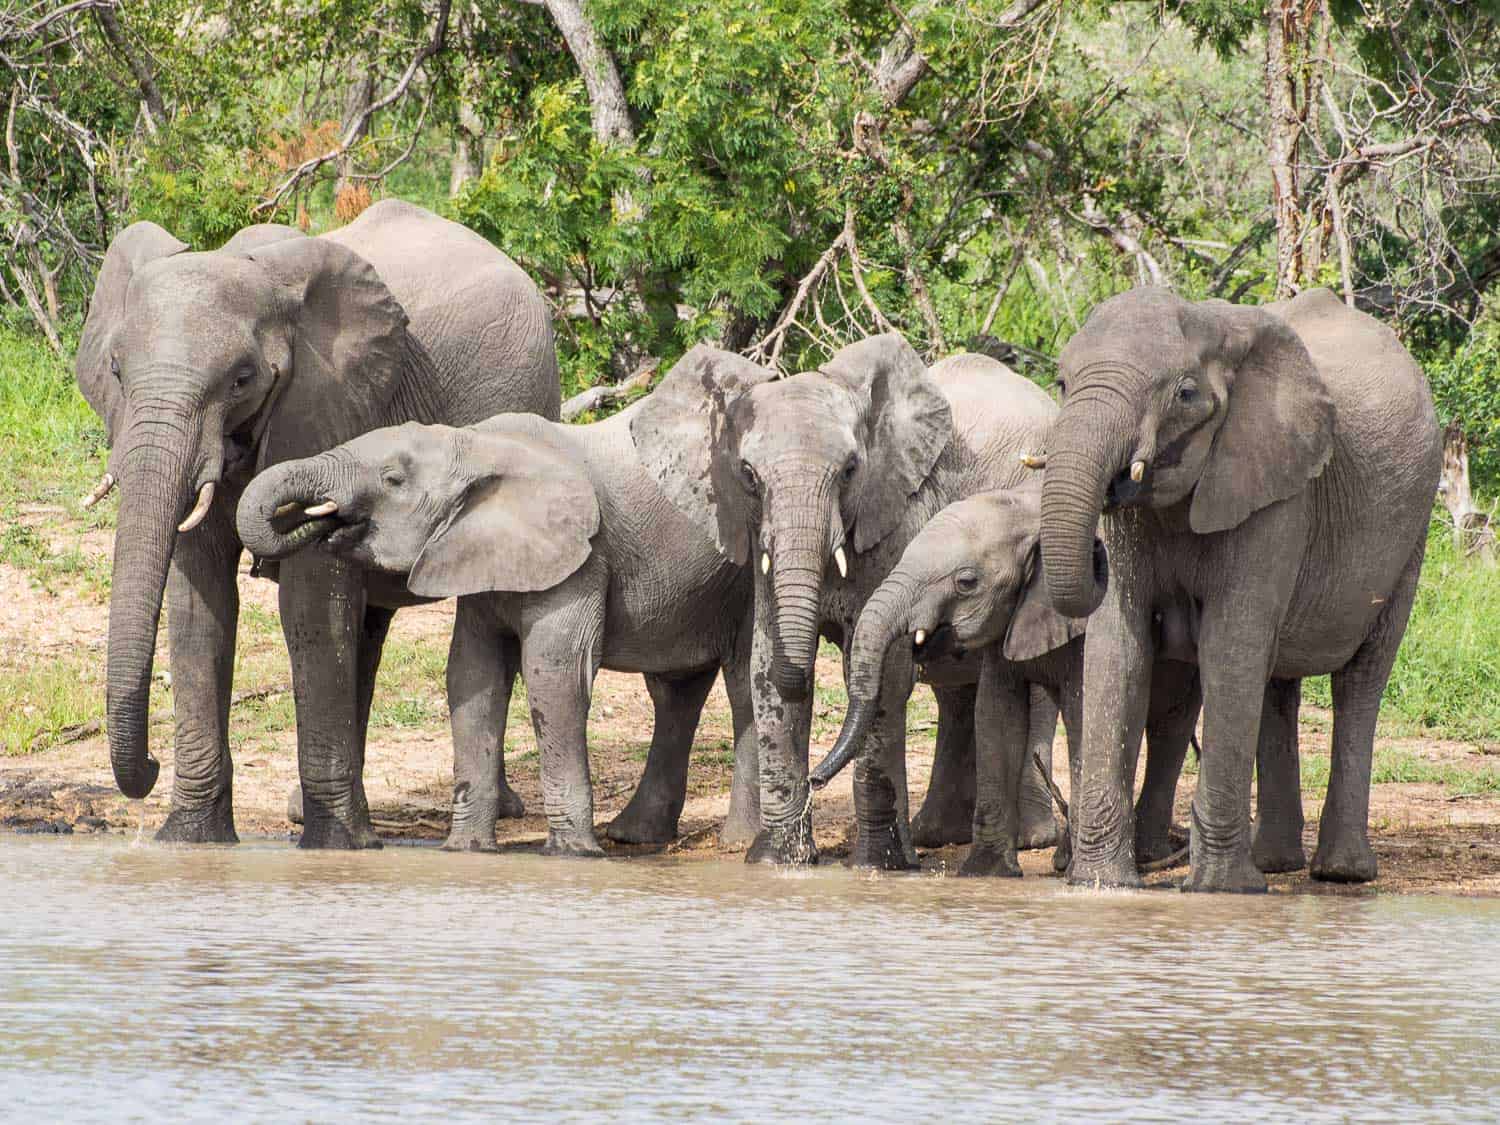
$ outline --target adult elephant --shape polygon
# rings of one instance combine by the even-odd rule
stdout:
[[[1312,868],[1314,878],[1360,883],[1377,874],[1366,830],[1371,761],[1378,708],[1413,602],[1441,460],[1440,439],[1424,375],[1389,330],[1320,289],[1263,308],[1188,302],[1164,290],[1145,288],[1117,296],[1099,306],[1061,354],[1062,411],[1048,442],[1041,515],[1042,555],[1054,606],[1069,617],[1093,613],[1085,643],[1083,764],[1070,877],[1077,883],[1135,885],[1128,786],[1149,695],[1153,612],[1186,604],[1202,683],[1204,736],[1200,781],[1192,805],[1191,873],[1184,890],[1264,891],[1264,871],[1303,867],[1296,731],[1298,684],[1306,676],[1332,672],[1334,719],[1331,775]],[[1102,510],[1110,562],[1107,584],[1093,566],[1095,531]],[[1258,763],[1260,807],[1252,846],[1249,783]],[[1295,808],[1267,807],[1279,794]]]
[[[753,565],[752,697],[759,748],[762,830],[747,856],[750,861],[814,862],[807,768],[812,676],[820,632],[847,650],[861,610],[928,518],[950,502],[981,490],[1011,484],[1026,473],[1018,457],[1038,445],[1057,411],[1046,393],[993,360],[971,355],[947,359],[930,370],[901,336],[887,333],[847,346],[817,370],[751,386],[697,369],[675,368],[632,418],[631,432],[642,461],[672,500],[704,528],[733,562]],[[899,870],[917,863],[906,808],[905,704],[913,683],[910,656],[892,663],[871,729],[872,749],[860,761],[854,784],[858,831],[853,863]],[[972,792],[972,712],[977,662],[944,670],[937,688],[940,711],[939,764],[966,756]],[[1055,833],[1046,797],[1031,801]],[[943,745],[942,732],[962,732]]]
[[[111,595],[107,682],[108,735],[114,776],[125,795],[140,799],[152,790],[160,768],[148,748],[148,707],[158,616],[166,593],[177,736],[172,807],[158,840],[235,843],[228,719],[238,608],[235,506],[252,472],[286,459],[311,455],[374,427],[406,420],[466,425],[506,409],[558,417],[559,389],[550,317],[538,290],[515,264],[479,236],[418,207],[388,199],[343,228],[313,239],[278,224],[246,228],[219,251],[195,253],[154,223],[135,223],[112,241],[98,278],[76,361],[79,388],[107,425],[112,453],[102,491],[118,480],[121,493]],[[376,847],[360,780],[365,726],[382,643],[395,607],[415,602],[398,581],[380,581],[333,557],[310,553],[280,564],[280,611],[291,657],[305,814],[303,847]]]

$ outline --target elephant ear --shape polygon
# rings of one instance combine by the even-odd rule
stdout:
[[[1032,543],[1028,559],[1029,574],[1023,588],[1004,640],[1003,653],[1008,660],[1019,662],[1035,659],[1060,648],[1085,632],[1085,619],[1067,617],[1054,610],[1047,586],[1039,542]]]
[[[599,522],[599,506],[592,483],[576,464],[534,437],[455,430],[457,464],[477,467],[465,493],[423,547],[408,578],[408,589],[422,597],[451,597],[493,591],[524,593],[550,589],[576,571],[587,560]]]
[[[776,377],[774,372],[735,354],[701,344],[688,351],[637,408],[629,427],[640,461],[670,499],[714,540],[720,551],[739,566],[748,562],[752,535],[752,499],[739,484],[735,470],[735,421],[746,425],[747,391]]]
[[[1303,343],[1285,322],[1262,309],[1207,302],[1193,307],[1190,316],[1215,318],[1223,338],[1223,354],[1231,368],[1226,416],[1217,433],[1194,492],[1190,510],[1191,528],[1202,535],[1238,526],[1254,512],[1301,492],[1323,469],[1332,453],[1335,409],[1325,383]]]
[[[261,441],[256,471],[281,461],[314,455],[383,423],[383,411],[417,352],[407,335],[407,314],[368,261],[342,245],[323,238],[286,238],[269,243],[245,255],[268,273],[287,303],[287,321],[291,328],[291,371],[282,371]]]
[[[221,252],[245,254],[272,244],[290,239],[302,239],[308,236],[296,227],[278,223],[262,223],[241,228],[220,248]]]
[[[853,509],[843,513],[852,526],[855,551],[865,552],[892,532],[904,515],[909,498],[920,489],[952,436],[951,407],[946,397],[928,375],[925,364],[906,340],[894,332],[865,339],[841,349],[818,370],[846,386],[866,405],[867,454],[848,490]]]
[[[126,292],[134,275],[150,262],[188,250],[188,246],[154,223],[143,221],[133,224],[119,233],[110,244],[98,275],[77,351],[75,370],[80,391],[93,409],[104,420],[111,444],[122,421],[124,397],[111,365],[116,339],[124,321]]]

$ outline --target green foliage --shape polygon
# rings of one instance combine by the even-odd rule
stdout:
[[[1500,492],[1500,317],[1493,312],[1477,326],[1468,340],[1452,354],[1429,361],[1426,369],[1440,419],[1444,424],[1455,421],[1460,423],[1468,442],[1471,476],[1476,488],[1489,493]]]

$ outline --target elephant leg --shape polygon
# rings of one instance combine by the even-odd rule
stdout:
[[[955,687],[933,687],[939,709],[935,753],[927,794],[922,805],[912,820],[912,838],[917,847],[938,848],[950,844],[965,844],[971,840],[976,790],[975,767],[975,710],[976,684]]]
[[[355,784],[360,728],[360,671],[359,648],[363,633],[365,594],[361,572],[349,564],[320,552],[305,552],[283,559],[280,565],[280,611],[292,668],[304,818],[301,848],[365,848],[380,847]]]
[[[1308,865],[1302,842],[1304,824],[1300,788],[1300,764],[1298,738],[1298,713],[1300,702],[1300,680],[1272,680],[1266,686],[1257,751],[1257,809],[1252,846],[1252,859],[1263,873],[1297,872]]]
[[[618,842],[637,844],[665,843],[677,838],[680,815],[685,802],[691,749],[703,706],[719,672],[717,667],[674,681],[652,673],[644,676],[654,707],[653,735],[643,775],[625,809],[606,827],[607,837]]]
[[[396,611],[388,607],[368,605],[368,601],[363,615],[358,652],[357,714],[357,734],[354,746],[353,797],[358,815],[367,820],[369,816],[369,806],[363,783],[369,721],[375,685],[383,652],[383,647]]]
[[[920,863],[911,834],[906,773],[906,709],[912,682],[910,664],[904,660],[888,660],[877,700],[878,709],[863,753],[856,761],[853,789],[856,824],[856,837],[851,856],[851,866],[895,871],[919,868]],[[846,655],[845,674],[847,684],[849,668]]]
[[[1073,851],[1073,826],[1075,819],[1072,815],[1071,801],[1080,790],[1083,718],[1082,670],[1080,665],[1056,694],[1067,740],[1070,805],[1064,823],[1060,842],[1053,856],[1053,871],[1065,875],[1070,868]]]
[[[459,598],[450,645],[446,681],[454,755],[454,781],[450,835],[442,847],[451,851],[498,851],[494,833],[498,819],[505,814],[507,803],[520,801],[504,780],[504,749],[507,718],[516,675],[521,665],[518,638],[503,633],[467,598]]]
[[[744,654],[724,664],[723,672],[732,715],[735,743],[734,775],[732,781],[729,810],[720,832],[720,844],[726,847],[742,847],[753,841],[761,826],[758,746],[750,681],[748,673],[749,646],[746,642]]]
[[[1024,851],[1055,847],[1061,837],[1047,780],[1051,778],[1053,747],[1059,716],[1059,708],[1046,689],[1036,684],[1030,684],[1028,690],[1027,742],[1023,759],[1027,764],[1021,771],[1019,782],[1019,823],[1017,846]],[[1041,761],[1044,772],[1038,770],[1033,763],[1034,758]]]
[[[1151,698],[1146,727],[1146,767],[1142,790],[1136,805],[1135,848],[1137,864],[1146,864],[1166,858],[1174,852],[1170,836],[1178,781],[1200,710],[1201,698],[1196,667],[1178,662],[1159,662],[1153,671]]]
[[[602,600],[581,606],[575,602],[562,611],[547,612],[527,630],[521,646],[522,673],[526,683],[532,721],[540,753],[544,809],[548,823],[548,839],[542,854],[552,856],[602,857],[604,853],[595,835],[593,794],[587,754],[587,724],[593,680],[599,665],[603,610]]]
[[[233,765],[229,749],[228,728],[239,606],[236,571],[241,548],[230,524],[233,504],[220,503],[194,532],[179,535],[167,581],[166,595],[175,728],[174,775],[171,811],[155,838],[166,842],[234,844],[238,842],[233,813]]]
[[[1023,773],[1037,771],[1026,760],[1031,751],[1030,727],[1031,701],[1028,685],[1013,673],[1002,671],[1002,657],[993,650],[985,655],[976,704],[977,754],[977,784],[972,847],[958,873],[962,876],[1020,877],[1022,873],[1017,856],[1018,839],[1021,828],[1021,794]],[[1049,711],[1055,729],[1056,708]]]
[[[745,855],[747,863],[816,864],[818,856],[812,833],[811,792],[808,783],[808,757],[813,691],[801,700],[784,699],[773,680],[773,650],[770,599],[756,597],[751,649],[751,697],[758,748],[761,814],[761,829]]]
[[[1425,549],[1425,539],[1419,543],[1370,634],[1347,665],[1334,673],[1331,679],[1334,712],[1330,782],[1319,825],[1318,842],[1311,867],[1312,877],[1325,881],[1353,883],[1372,881],[1377,875],[1377,860],[1368,838],[1368,813],[1374,740],[1380,702],[1409,620]]]

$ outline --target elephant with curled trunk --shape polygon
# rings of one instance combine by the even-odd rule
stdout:
[[[421,209],[390,199],[376,204],[350,225],[315,239],[278,224],[245,228],[219,251],[195,253],[155,224],[138,222],[114,238],[101,268],[77,356],[80,390],[106,423],[112,452],[102,492],[117,479],[120,492],[110,610],[107,683],[108,738],[115,779],[126,796],[142,798],[154,787],[159,767],[148,746],[148,704],[158,617],[166,594],[176,719],[173,807],[157,838],[185,842],[235,842],[228,718],[238,609],[235,505],[252,472],[287,459],[311,455],[374,427],[405,419],[466,424],[508,409],[558,416],[559,389],[550,318],[541,294],[514,263],[477,235]],[[305,817],[302,846],[375,846],[360,778],[365,727],[382,643],[395,608],[416,600],[398,581],[374,580],[335,557],[308,554],[279,567],[281,617],[291,657]]]
[[[930,370],[900,336],[886,333],[843,348],[819,369],[753,385],[730,384],[713,373],[674,370],[636,414],[629,427],[641,460],[671,498],[703,528],[734,563],[751,565],[755,584],[751,679],[759,746],[762,830],[747,859],[794,863],[814,861],[807,768],[812,676],[820,632],[848,650],[861,610],[927,519],[956,498],[1012,483],[1026,473],[1018,457],[1038,445],[1057,412],[1046,393],[993,360],[971,355],[947,359]],[[909,654],[889,666],[871,729],[872,751],[861,759],[854,783],[858,831],[852,858],[856,865],[901,869],[917,863],[906,807],[905,710],[914,679]],[[938,756],[929,801],[973,784],[973,701],[977,667],[948,668],[935,688],[940,708]],[[1052,843],[1056,830],[1045,793],[1035,780],[1043,836],[1037,843]]]
[[[1029,691],[1040,687],[1062,712],[1075,788],[1083,708],[1082,680],[1084,619],[1064,617],[1051,606],[1039,550],[1040,486],[1033,484],[982,493],[943,508],[917,535],[859,616],[850,655],[849,709],[834,748],[812,773],[812,785],[819,789],[859,753],[875,715],[886,664],[898,649],[920,665],[949,655],[975,654],[981,662],[976,711],[978,780],[971,848],[959,874],[1020,876],[1016,853],[1022,830],[1022,785],[1035,747],[1050,762],[1054,726],[1030,730]],[[1197,671],[1192,665],[1163,657],[1153,669],[1152,698],[1147,720],[1148,768],[1136,811],[1136,856],[1142,863],[1167,857],[1176,784],[1198,713]],[[1158,620],[1154,628],[1167,653],[1175,629],[1172,621]],[[1066,870],[1070,850],[1065,841],[1054,858],[1057,870]]]
[[[1322,289],[1262,308],[1189,301],[1149,287],[1117,296],[1098,307],[1060,355],[1061,413],[1047,444],[1040,543],[1053,603],[1064,615],[1090,614],[1084,661],[1085,721],[1071,879],[1082,884],[1136,884],[1128,786],[1150,690],[1153,611],[1184,604],[1202,683],[1204,735],[1200,782],[1192,804],[1190,891],[1262,891],[1264,872],[1304,867],[1296,727],[1301,678],[1331,672],[1334,710],[1332,769],[1312,866],[1314,878],[1355,883],[1375,878],[1377,861],[1366,835],[1371,762],[1378,709],[1415,594],[1441,461],[1440,438],[1425,377],[1391,332]],[[1095,571],[1092,548],[1101,511],[1110,569],[1107,584]],[[1251,841],[1251,771],[1258,771],[1258,813]]]
[[[675,837],[687,787],[689,753],[704,701],[722,667],[735,725],[736,767],[724,840],[747,843],[759,827],[756,751],[750,703],[749,572],[720,555],[711,539],[670,502],[638,460],[628,432],[644,403],[587,427],[551,423],[531,415],[503,414],[468,429],[410,424],[373,431],[313,458],[284,462],[255,477],[241,501],[237,524],[247,546],[260,556],[280,558],[313,544],[356,565],[403,576],[414,593],[460,599],[447,677],[455,757],[454,814],[449,849],[495,851],[496,806],[504,776],[503,743],[513,679],[523,676],[540,754],[550,854],[598,856],[585,734],[593,681],[599,667],[644,673],[655,708],[655,725],[644,777],[629,805],[606,830],[613,839],[633,843],[665,842]],[[699,345],[678,362],[670,378],[714,379],[726,387],[766,382],[771,372],[733,354]]]

